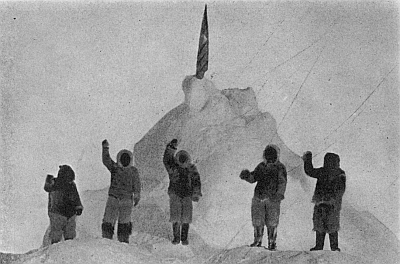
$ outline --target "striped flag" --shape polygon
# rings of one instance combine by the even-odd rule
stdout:
[[[199,45],[197,59],[196,76],[199,80],[203,78],[205,73],[208,69],[208,64],[209,44],[208,31],[207,10],[207,6],[206,4],[203,17],[202,24],[199,41]]]

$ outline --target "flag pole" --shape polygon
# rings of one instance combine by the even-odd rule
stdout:
[[[207,5],[205,5],[205,6],[202,23],[199,40],[199,45],[197,59],[196,72],[196,76],[199,80],[203,78],[205,73],[208,69],[209,44],[207,12]]]

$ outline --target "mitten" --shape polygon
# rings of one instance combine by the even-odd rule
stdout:
[[[167,146],[171,148],[176,150],[177,149],[177,145],[178,143],[177,139],[173,139],[172,141],[171,139],[171,143],[170,141]]]
[[[52,175],[48,174],[46,178],[46,183],[52,184],[54,180],[55,177]]]
[[[244,170],[242,170],[240,174],[240,179],[244,180],[245,179],[249,178],[250,174],[250,171],[246,169]]]
[[[312,152],[308,151],[306,151],[303,155],[302,157],[303,161],[309,160],[312,159]]]
[[[106,139],[102,141],[102,146],[106,148],[110,147],[109,146],[109,144],[107,140]]]
[[[76,215],[80,216],[82,214],[83,208],[80,208],[76,209]]]

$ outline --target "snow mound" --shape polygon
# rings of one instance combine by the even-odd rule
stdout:
[[[272,252],[262,248],[251,248],[246,246],[228,250],[209,259],[205,264],[236,264],[234,263],[249,264],[267,263],[276,264],[304,264],[308,263],[312,264],[316,263],[333,264],[364,264],[371,263],[354,256],[342,252],[320,251],[316,252],[298,251],[278,251]]]
[[[253,90],[249,88],[241,90],[236,88],[218,91],[208,79],[199,80],[190,75],[183,82],[185,101],[165,115],[134,147],[135,161],[140,173],[143,185],[142,200],[132,211],[133,233],[130,238],[131,245],[121,244],[114,240],[101,240],[101,223],[107,198],[107,188],[94,191],[85,191],[81,196],[85,209],[77,221],[78,240],[64,242],[41,249],[24,257],[24,261],[55,263],[72,262],[97,263],[97,256],[103,256],[100,263],[123,263],[129,259],[130,263],[190,263],[203,263],[207,258],[209,263],[260,263],[264,260],[270,263],[370,263],[398,263],[399,253],[399,242],[391,232],[371,214],[355,210],[348,201],[344,201],[341,216],[342,229],[339,233],[339,243],[342,253],[328,251],[314,252],[307,252],[314,244],[315,235],[312,231],[312,214],[313,206],[310,202],[315,181],[304,175],[301,158],[287,147],[277,134],[275,119],[268,113],[263,113],[259,111]],[[286,165],[288,172],[288,182],[284,200],[281,205],[281,213],[277,243],[279,251],[273,253],[260,249],[251,250],[243,245],[252,243],[253,236],[250,212],[251,200],[255,186],[239,180],[239,173],[244,168],[253,169],[262,159],[262,152],[268,143],[274,143],[281,148],[281,161]],[[161,160],[166,144],[174,137],[179,140],[178,148],[189,151],[201,175],[203,196],[199,203],[194,203],[194,219],[189,231],[190,246],[175,246],[170,243],[172,232],[169,219],[168,176]],[[116,252],[117,259],[109,252]],[[329,247],[327,238],[325,248]],[[74,254],[70,253],[79,247]],[[264,245],[268,238],[264,237]],[[144,260],[150,254],[151,258]]]
[[[183,90],[185,94],[185,101],[165,115],[134,147],[135,161],[143,180],[144,190],[150,202],[164,214],[163,219],[168,219],[168,177],[162,162],[162,157],[166,144],[175,137],[179,142],[178,149],[185,149],[190,153],[201,175],[203,196],[199,203],[194,203],[194,220],[191,226],[191,235],[209,247],[219,249],[235,248],[252,242],[253,230],[251,225],[250,208],[254,186],[239,179],[239,173],[244,168],[253,169],[262,159],[262,153],[266,145],[270,143],[278,145],[281,150],[281,161],[286,165],[288,172],[288,183],[284,201],[281,206],[281,217],[278,229],[278,246],[280,250],[293,250],[302,251],[309,250],[314,244],[315,235],[312,231],[312,214],[313,206],[310,202],[315,181],[304,174],[300,156],[292,152],[278,136],[275,119],[267,112],[263,113],[258,109],[255,94],[251,88],[241,89],[234,88],[221,91],[216,89],[212,82],[206,79],[199,80],[193,76],[187,76],[183,82]],[[342,218],[342,230],[339,235],[340,245],[344,252],[367,259],[376,259],[378,263],[393,263],[399,257],[399,240],[372,216],[368,216],[355,210],[346,200],[343,205]],[[169,234],[171,228],[168,223],[166,227]]]
[[[253,169],[262,159],[262,153],[267,143],[273,143],[279,146],[281,150],[281,160],[288,168],[290,180],[294,183],[287,188],[298,188],[301,192],[292,192],[284,204],[291,206],[298,200],[297,193],[304,195],[304,190],[308,191],[310,187],[310,182],[298,165],[302,163],[301,158],[290,150],[276,133],[276,123],[273,117],[268,113],[263,113],[258,109],[257,102],[253,89],[237,89],[217,90],[212,82],[206,79],[199,80],[193,76],[187,76],[183,82],[183,90],[185,94],[185,101],[162,118],[135,146],[134,150],[136,164],[143,179],[144,189],[159,207],[163,211],[168,213],[168,198],[167,194],[168,178],[162,162],[162,157],[165,146],[171,139],[176,138],[180,141],[178,148],[187,150],[196,164],[201,176],[203,196],[199,203],[194,205],[194,212],[195,220],[192,226],[193,230],[211,247],[238,246],[244,243],[243,238],[252,234],[250,214],[250,204],[254,186],[240,180],[238,176],[243,168]],[[288,211],[285,205],[281,211]],[[301,197],[309,201],[310,197]]]
[[[202,258],[196,258],[189,247],[180,245],[176,246],[165,243],[157,243],[152,246],[152,250],[136,244],[126,244],[106,239],[77,239],[59,243],[25,254],[21,254],[11,259],[2,259],[1,263],[27,264],[44,263],[74,263],[78,264],[82,263],[130,263],[155,264],[159,263],[166,264],[232,264],[237,263],[246,264],[269,263],[280,264],[278,263],[293,264],[315,263],[334,264],[362,264],[372,263],[364,259],[341,252],[320,251],[316,252],[296,251],[277,251],[273,252],[269,251],[264,248],[251,248],[247,246],[225,250],[214,255],[206,260]]]
[[[16,261],[25,255],[23,254],[18,254],[8,253],[4,253],[0,252],[0,262],[1,264],[12,263],[14,261]]]
[[[41,249],[35,252],[22,257],[17,261],[12,263],[22,263],[26,264],[35,263],[73,263],[77,264],[82,263],[128,263],[132,264],[136,263],[140,263],[144,264],[149,263],[167,263],[161,261],[152,255],[149,251],[134,244],[126,244],[106,239],[77,239],[61,242]]]

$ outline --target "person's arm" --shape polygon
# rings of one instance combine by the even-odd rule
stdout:
[[[81,215],[83,210],[83,208],[78,191],[75,183],[73,182],[71,183],[72,187],[72,191],[70,197],[70,199],[75,206],[76,214],[77,215]]]
[[[279,201],[283,200],[286,189],[287,181],[287,174],[285,166],[283,164],[279,166],[278,173],[278,183],[276,195],[276,199]]]
[[[46,178],[45,185],[44,184],[44,189],[46,192],[50,192],[54,190],[55,179],[53,175],[48,174]]]
[[[262,163],[260,163],[255,169],[254,171],[250,172],[249,170],[245,169],[241,171],[240,176],[241,179],[246,181],[250,183],[253,183],[259,180],[260,177],[262,177],[261,169]]]
[[[132,189],[133,189],[134,196],[133,201],[134,199],[134,206],[135,206],[139,203],[141,196],[140,197],[141,191],[141,183],[139,174],[138,170],[134,167],[133,168],[133,179],[132,183],[133,183]]]
[[[109,152],[109,144],[107,140],[104,140],[102,143],[102,159],[103,163],[107,168],[110,172],[111,171],[118,165],[111,159]]]
[[[313,166],[312,159],[312,154],[310,151],[306,151],[303,156],[304,166],[304,170],[307,175],[313,178],[318,178],[320,173],[319,172],[321,168],[317,168],[316,170]]]
[[[344,171],[343,174],[341,174],[335,182],[334,187],[336,199],[341,199],[343,196],[345,192],[346,186],[346,177]]]
[[[170,177],[173,174],[175,170],[177,165],[176,164],[174,156],[177,148],[177,141],[178,140],[174,139],[169,143],[168,143],[164,152],[163,161],[165,167]]]
[[[248,169],[243,169],[245,170],[242,170],[239,177],[240,177],[240,179],[244,180],[250,183],[254,183],[255,182],[254,177]]]
[[[201,189],[201,184],[200,175],[197,170],[197,169],[193,164],[190,169],[191,170],[190,172],[192,188],[193,191],[192,200],[196,202],[200,200],[198,199],[202,196]]]

